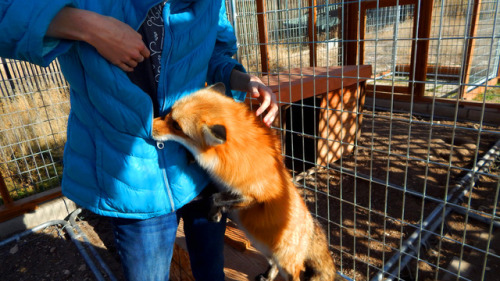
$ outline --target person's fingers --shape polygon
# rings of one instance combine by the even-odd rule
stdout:
[[[124,71],[128,72],[132,72],[133,70],[133,68],[124,63],[120,63],[116,65]]]
[[[142,58],[149,58],[150,54],[150,52],[148,48],[144,45],[144,47],[143,48],[139,50],[141,55],[144,57]]]
[[[259,91],[257,87],[253,87],[252,85],[250,92],[251,90],[251,94],[252,98],[259,98],[260,96],[260,95]]]
[[[271,99],[270,95],[266,92],[263,93],[259,92],[260,96],[259,96],[260,98],[261,106],[257,109],[256,114],[258,116],[262,114],[269,106],[271,102]]]
[[[132,68],[135,68],[137,65],[138,63],[139,62],[133,59],[131,59],[126,62],[124,63],[128,66]]]
[[[277,116],[279,107],[278,106],[276,103],[271,103],[271,104],[268,109],[268,113],[266,115],[263,120],[263,122],[269,126],[271,126],[271,125]]]

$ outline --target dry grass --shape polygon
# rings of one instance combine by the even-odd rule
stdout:
[[[9,65],[11,73],[16,73],[12,70],[23,70],[25,77],[7,81],[0,84],[1,92],[6,96],[0,97],[0,171],[4,178],[13,199],[21,198],[33,193],[58,186],[62,169],[62,155],[64,143],[66,139],[66,126],[69,109],[69,91],[66,83],[56,79],[42,75],[33,68],[28,68],[22,63]],[[1,69],[4,76],[6,70],[3,64]]]

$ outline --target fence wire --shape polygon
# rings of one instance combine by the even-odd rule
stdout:
[[[351,280],[494,280],[500,275],[500,166],[498,142],[500,138],[500,96],[499,71],[500,49],[500,5],[498,0],[392,0],[388,1],[298,0],[227,0],[228,16],[235,27],[238,40],[238,58],[250,73],[261,77],[265,83],[275,84],[281,108],[279,119],[273,127],[281,136],[284,159],[311,211],[324,226],[339,272]],[[13,197],[39,191],[59,180],[67,114],[69,90],[56,62],[46,69],[3,58],[0,67],[1,83],[0,170]]]
[[[262,1],[263,9],[258,7],[258,1],[234,1],[239,45],[239,58],[248,70],[272,84],[277,80],[281,106],[281,122],[274,127],[282,136],[284,157],[311,210],[324,225],[340,272],[354,280],[495,280],[500,272],[499,203],[499,163],[496,142],[500,138],[498,109],[500,100],[499,67],[499,2],[470,0],[396,1],[273,1]],[[325,148],[331,152],[341,146],[339,158],[323,157]],[[369,80],[364,76],[362,65],[371,65]],[[348,65],[358,66],[357,71],[349,71]],[[352,85],[360,90],[353,96]],[[265,42],[258,36],[266,33]],[[324,87],[337,89],[329,93]],[[308,77],[315,77],[311,86]],[[268,67],[262,63],[267,57]]]
[[[0,172],[12,198],[15,201],[30,195],[58,186],[62,172],[62,156],[63,148],[66,137],[66,124],[69,111],[69,92],[68,85],[61,72],[57,61],[53,63],[47,68],[43,68],[23,62],[2,58],[0,66]]]

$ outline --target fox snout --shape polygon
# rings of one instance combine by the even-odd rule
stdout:
[[[160,140],[162,136],[169,134],[168,126],[167,125],[167,121],[168,115],[166,115],[166,116],[154,118],[153,120],[152,131],[152,135],[153,139],[158,140]]]

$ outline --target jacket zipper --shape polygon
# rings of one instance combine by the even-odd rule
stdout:
[[[168,27],[169,32],[168,37],[169,35],[170,44],[167,56],[164,55],[162,50],[161,66],[160,75],[160,82],[162,82],[163,89],[166,82],[166,78],[161,78],[166,76],[166,66],[171,54],[172,50],[172,31],[170,28],[169,21],[170,11],[169,13],[170,5],[169,1],[163,1],[164,8],[163,6],[164,28],[164,41],[165,41],[167,34],[165,27]],[[160,157],[164,167],[162,170],[163,177],[165,184],[169,201],[173,212],[175,211],[175,206],[171,189],[169,183],[168,177],[166,171],[167,164],[164,156],[164,152],[161,152]],[[163,90],[162,93],[162,104],[160,109],[163,109],[165,104],[166,98],[166,92]],[[159,150],[164,150],[164,143],[159,141],[155,144]]]
[[[169,183],[166,171],[166,161],[164,161],[164,157],[162,157],[162,161],[164,165],[164,168],[162,169],[162,173],[166,188],[169,201],[170,201],[172,212],[176,211],[175,210],[175,207],[172,193]],[[156,145],[159,150],[163,150],[164,148],[164,143],[157,140]]]
[[[160,77],[160,81],[163,87],[159,87],[162,91],[162,100],[160,109],[165,109],[166,97],[167,94],[165,89],[166,89],[165,85],[167,85],[166,76],[167,71],[166,66],[167,66],[171,56],[173,47],[172,48],[173,36],[173,32],[170,25],[170,11],[171,1],[165,1],[163,10],[164,24],[164,46],[167,46],[166,41],[168,38],[168,50],[166,53],[162,52],[161,65]]]

